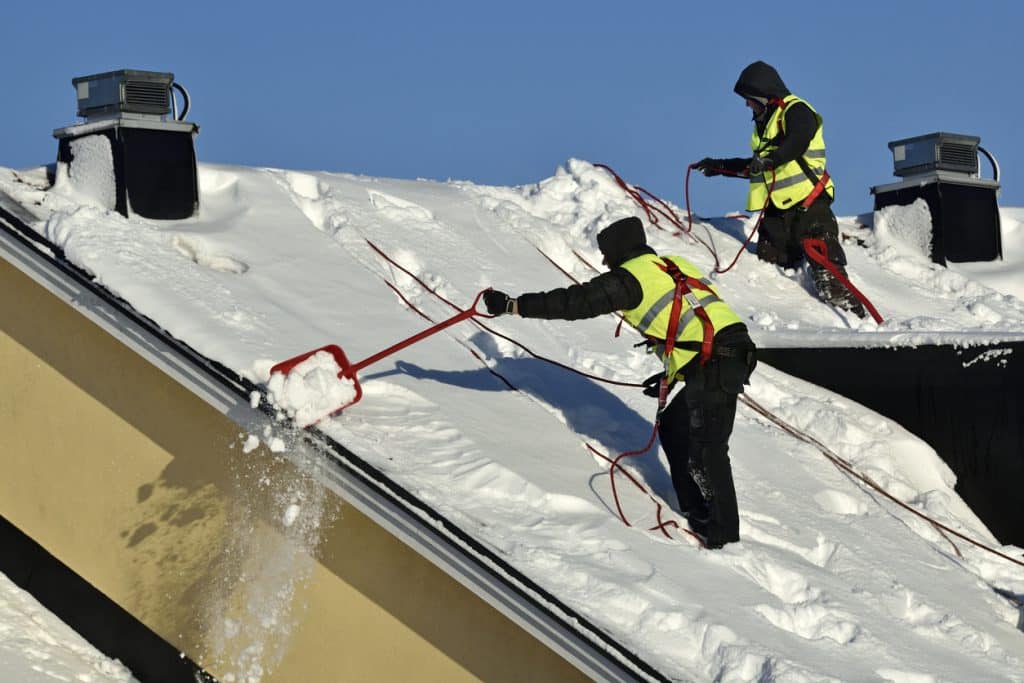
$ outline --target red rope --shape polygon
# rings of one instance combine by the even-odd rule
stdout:
[[[620,518],[627,526],[631,527],[622,509],[614,479],[614,469],[619,468],[631,482],[657,506],[656,512],[657,524],[647,531],[659,531],[668,538],[673,538],[666,529],[672,527],[681,530],[696,539],[704,546],[701,538],[687,529],[682,528],[676,520],[662,520],[663,504],[627,470],[620,464],[621,460],[632,455],[638,455],[649,450],[657,433],[657,422],[651,437],[644,450],[631,453],[624,453],[613,460],[601,453],[588,443],[584,444],[592,453],[611,464],[610,474],[613,496]],[[518,346],[535,358],[597,381],[623,386],[640,387],[642,384],[619,382],[591,375],[553,360],[537,355],[518,342],[481,324],[483,329]],[[384,252],[367,238],[367,243],[379,256],[415,281],[420,287],[448,305],[457,309],[458,307]],[[385,281],[386,285],[401,299],[406,306],[428,321],[433,322],[432,318],[417,307],[392,283]],[[483,359],[472,349],[467,347],[471,354],[478,360],[494,375],[513,391],[522,392],[504,376],[490,368]],[[554,265],[558,265],[537,248]],[[562,271],[569,279],[574,279],[570,274]]]
[[[614,502],[621,521],[627,526],[632,526],[624,512],[618,495],[615,477],[616,469],[626,474],[635,485],[647,492],[620,463],[624,459],[644,454],[651,448],[657,436],[660,418],[667,396],[667,381],[662,379],[659,393],[658,414],[650,438],[642,449],[622,453],[612,460],[599,452],[588,443],[587,448],[600,457],[611,463],[609,477]],[[670,355],[675,337],[675,326],[678,322],[682,281],[677,279],[676,292],[670,317],[672,321],[668,335],[669,342],[666,346],[666,355]],[[661,522],[662,505],[649,492],[648,494],[657,505],[657,513],[658,525],[649,530],[660,529],[665,536],[669,536],[664,527],[670,524],[697,539],[703,544],[703,540],[688,529],[682,529],[675,521]],[[535,249],[558,270],[575,283],[579,285],[579,280],[563,268],[535,244]],[[574,254],[592,270],[597,270],[581,255],[573,249]],[[623,315],[619,314],[620,319],[624,320]]]
[[[833,452],[822,442],[789,424],[745,394],[741,394],[738,400],[795,438],[816,447],[833,465],[907,511],[932,525],[940,535],[948,539],[947,534],[960,539],[984,551],[1024,568],[1024,562],[1008,555],[955,530],[896,498],[870,478],[856,471],[851,464]],[[665,529],[670,526],[677,528],[700,540],[698,536],[680,526],[675,520],[661,521],[662,504],[621,465],[621,460],[647,451],[653,443],[653,435],[644,450],[622,454],[613,459],[602,454],[589,444],[585,444],[588,450],[611,464],[610,474],[617,468],[623,473],[658,506],[657,515],[658,524],[648,531],[660,530],[665,536],[671,537]],[[416,276],[393,260],[367,239],[369,245],[383,258],[419,283],[424,289],[451,306],[459,308],[424,283]],[[571,367],[532,353],[534,357],[595,381],[623,386],[639,387],[643,384],[618,382],[588,374]],[[392,288],[408,306],[427,319],[431,319],[416,308],[392,286]],[[525,350],[523,346],[503,335],[498,334],[502,338],[514,343]],[[498,375],[510,388],[519,391],[506,379]],[[616,504],[622,518],[621,508],[616,498]],[[956,553],[960,555],[959,549],[951,542]],[[487,327],[480,325],[493,334],[497,334]],[[622,520],[629,526],[628,521]]]
[[[983,550],[1017,565],[1024,567],[1024,562],[1005,554],[967,536],[932,518],[893,496],[869,477],[856,471],[850,463],[839,456],[817,439],[794,427],[775,415],[746,395],[740,395],[740,400],[749,407],[795,438],[816,447],[822,454],[840,470],[855,478],[897,505],[932,525],[941,535],[950,534]]]
[[[734,267],[741,255],[745,252],[754,236],[758,231],[763,221],[770,197],[775,185],[774,170],[772,180],[765,203],[761,209],[753,229],[746,238],[733,259],[727,267],[722,270],[716,250],[712,248],[711,252],[715,262],[714,273],[726,273]],[[685,193],[688,224],[688,230],[692,230],[692,215],[689,188],[690,174],[697,164],[690,164],[687,168],[685,179]],[[723,174],[742,178],[741,174],[735,174],[722,170]]]
[[[657,436],[658,428],[658,421],[656,421],[651,435],[646,444],[642,449],[634,451],[621,453],[612,462],[609,472],[609,477],[614,500],[620,518],[626,526],[632,526],[626,517],[620,502],[615,481],[615,471],[618,469],[625,472],[625,468],[620,464],[622,460],[644,454],[650,450]],[[662,505],[658,503],[657,518],[660,522]]]
[[[402,301],[408,308],[430,323],[437,322],[416,306],[402,293],[398,287],[389,281],[385,280],[384,282]],[[517,391],[519,390],[504,376],[488,366],[482,357],[478,354],[476,350],[467,346],[467,350],[478,360],[483,364],[490,373],[506,385],[509,389]]]
[[[680,527],[676,520],[662,520],[663,504],[626,469],[619,463],[626,458],[640,455],[647,452],[651,447],[657,434],[658,426],[656,422],[651,436],[646,445],[640,450],[622,453],[614,458],[609,457],[599,451],[590,444],[586,444],[587,449],[593,454],[610,463],[609,474],[613,497],[620,520],[628,527],[632,527],[622,508],[616,486],[614,476],[616,469],[620,471],[657,506],[656,513],[657,525],[648,529],[648,531],[660,530],[665,537],[672,538],[665,528],[670,526],[682,531],[699,541],[703,547],[703,538],[688,529]]]
[[[827,245],[823,240],[816,238],[804,238],[801,243],[808,257],[826,269],[848,289],[868,310],[878,325],[884,320],[876,309],[863,293],[862,294],[828,257]]]
[[[958,557],[962,556],[956,545],[949,539],[947,534],[957,537],[983,550],[1020,566],[1024,566],[1024,562],[1014,558],[956,531],[894,497],[868,477],[857,472],[850,463],[837,455],[817,439],[789,424],[745,394],[741,394],[738,399],[751,409],[760,414],[788,434],[817,448],[821,454],[835,466],[911,513],[928,522],[950,543]],[[592,270],[596,269],[577,254]],[[568,275],[575,283],[579,281]],[[587,447],[596,453],[592,447]],[[622,472],[628,472],[623,467]]]
[[[642,386],[638,384],[604,378],[581,371],[554,360],[543,357],[516,340],[497,331],[475,318],[471,318],[470,320],[489,333],[514,345],[535,359],[543,361],[566,370],[594,380],[618,386],[633,387]],[[418,283],[424,289],[454,309],[460,310],[458,306],[446,298],[428,285],[421,279],[406,268],[399,264],[386,254],[376,245],[367,238],[366,243],[382,258]]]
[[[601,168],[609,172],[620,187],[644,209],[650,224],[662,230],[666,230],[660,223],[660,218],[664,218],[680,231],[687,232],[681,221],[675,213],[664,201],[640,186],[630,186],[609,166],[602,164],[595,164],[595,167]],[[659,208],[653,206],[643,198],[645,194],[659,204]]]
[[[690,164],[687,168],[684,186],[687,216],[687,223],[685,229],[679,218],[665,202],[643,188],[632,189],[610,166],[595,163],[595,166],[607,170],[621,187],[643,208],[649,219],[653,218],[652,223],[657,225],[657,214],[662,215],[679,228],[680,233],[686,234],[706,248],[716,262],[712,272],[716,274],[726,273],[734,267],[761,226],[775,185],[774,171],[765,204],[760,211],[755,225],[728,266],[721,268],[717,250],[712,246],[692,235],[693,218],[689,191],[691,171],[698,165]],[[827,257],[827,247],[821,239],[808,238],[802,241],[807,256],[830,271],[836,279],[863,304],[878,324],[885,322],[877,310],[864,294],[851,283]],[[654,199],[665,211],[650,206],[644,198],[643,193]],[[716,168],[721,174],[737,177],[743,177],[743,175]],[[822,181],[815,188],[814,197],[825,187]],[[827,174],[822,179],[827,182]],[[814,247],[809,247],[807,243],[812,243]]]
[[[689,187],[690,175],[696,164],[688,165],[685,180],[685,190],[687,217],[686,224],[665,201],[640,186],[630,186],[614,169],[604,164],[594,164],[610,173],[618,185],[644,210],[649,223],[661,230],[667,230],[660,223],[660,218],[664,218],[676,228],[674,236],[685,235],[705,248],[716,262],[712,272],[718,274],[726,273],[733,268],[750,243],[762,223],[769,199],[761,210],[753,230],[746,238],[729,265],[722,269],[717,251],[714,246],[694,235],[692,231],[693,219],[691,208]],[[722,174],[743,177],[743,175],[722,170]],[[645,195],[658,204],[654,207],[645,199]],[[774,176],[769,192],[769,198],[774,185]]]

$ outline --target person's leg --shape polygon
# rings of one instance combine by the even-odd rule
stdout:
[[[707,504],[709,520],[706,544],[711,549],[739,540],[739,523],[736,496],[728,451],[728,443],[735,417],[738,387],[735,394],[722,388],[721,363],[739,363],[737,359],[715,359],[705,367],[706,380],[703,386],[687,392],[685,396],[690,417],[690,458],[689,462],[690,474]],[[740,373],[740,383],[744,374]]]
[[[659,437],[667,458],[672,481],[682,514],[690,520],[691,528],[702,534],[706,532],[707,506],[702,493],[690,473],[690,447],[689,416],[684,388],[678,392],[663,412],[659,424]],[[695,382],[695,378],[691,378],[690,383]]]
[[[827,202],[819,201],[801,214],[796,231],[801,242],[806,238],[818,239],[823,241],[826,247],[828,259],[845,278],[846,274],[846,256],[839,239],[837,221]],[[809,258],[809,267],[820,298],[838,307],[852,312],[860,317],[864,317],[866,313],[860,301],[828,269]]]
[[[795,268],[800,264],[803,254],[799,243],[792,232],[792,217],[786,213],[766,211],[758,231],[758,239],[756,247],[756,252],[759,259],[779,266],[783,268]]]

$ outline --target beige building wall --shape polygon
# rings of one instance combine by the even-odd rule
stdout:
[[[0,367],[5,385],[0,393],[0,513],[113,600],[223,681],[259,675],[263,681],[583,681],[584,675],[502,615],[319,484],[304,469],[260,448],[245,454],[239,427],[16,269],[0,259]]]

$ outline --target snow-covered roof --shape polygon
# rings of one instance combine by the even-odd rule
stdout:
[[[507,340],[465,321],[361,371],[362,401],[315,428],[351,450],[670,679],[773,680],[911,680],[915,676],[968,680],[1015,679],[1024,668],[1024,635],[1018,630],[1019,608],[994,590],[1024,596],[1024,570],[975,547],[963,544],[960,559],[934,527],[865,491],[812,447],[780,431],[756,412],[741,408],[730,447],[744,541],[719,551],[701,551],[682,534],[646,531],[660,522],[650,496],[618,482],[629,528],[616,515],[605,462],[587,447],[612,455],[641,447],[652,430],[654,403],[634,388],[600,383],[538,360]],[[36,214],[35,228],[98,283],[188,346],[256,384],[266,383],[273,363],[325,344],[338,343],[354,362],[426,327],[420,312],[438,322],[455,313],[441,298],[466,307],[485,286],[518,293],[569,284],[551,260],[580,280],[594,274],[583,262],[600,263],[593,236],[612,219],[642,214],[605,171],[575,159],[543,182],[523,187],[485,187],[466,182],[399,181],[338,174],[200,165],[201,213],[191,220],[168,222],[122,217],[102,207],[103,179],[66,179],[50,190],[41,171],[0,171],[0,189]],[[1003,210],[1003,263],[938,267],[923,254],[921,219],[912,208],[869,231],[844,218],[850,276],[887,319],[881,326],[839,312],[815,299],[804,272],[783,272],[748,255],[715,282],[762,346],[977,344],[1024,339],[1023,213]],[[1020,549],[1000,547],[954,491],[954,476],[929,447],[895,423],[841,397],[761,365],[749,388],[749,398],[816,437],[895,496],[952,528],[1019,558]],[[569,322],[499,318],[486,324],[542,356],[609,380],[635,383],[658,369],[652,359],[615,334],[616,319]],[[674,496],[663,457],[650,454],[628,461],[634,475],[673,516]],[[693,224],[727,260],[737,252],[754,219],[730,218]],[[710,271],[713,256],[686,237],[652,229],[649,241],[662,253],[680,253]],[[251,438],[285,449],[292,426],[287,419]]]

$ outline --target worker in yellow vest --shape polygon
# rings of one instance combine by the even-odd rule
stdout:
[[[756,61],[743,70],[734,88],[753,112],[754,130],[751,138],[752,156],[726,159],[704,158],[695,167],[707,176],[726,175],[747,178],[749,182],[747,209],[753,211],[765,210],[758,237],[757,254],[761,259],[785,268],[798,268],[804,259],[806,238],[822,240],[827,248],[827,257],[845,278],[846,257],[838,237],[838,225],[831,208],[834,195],[834,184],[826,169],[826,155],[822,117],[805,101],[790,92],[775,69],[762,61]],[[811,259],[808,266],[821,299],[862,317],[866,316],[863,305],[830,271]]]
[[[632,217],[614,222],[598,234],[597,242],[609,270],[582,284],[514,297],[499,291],[486,291],[483,302],[491,315],[514,314],[529,318],[576,320],[621,311],[626,322],[645,336],[649,348],[664,363],[664,371],[644,381],[645,393],[660,398],[658,430],[682,513],[686,516],[693,531],[703,537],[709,549],[739,540],[739,518],[728,450],[738,397],[756,365],[755,348],[741,319],[693,264],[681,256],[660,257],[647,245],[643,224],[638,218]],[[667,391],[680,379],[685,385],[665,407]]]

